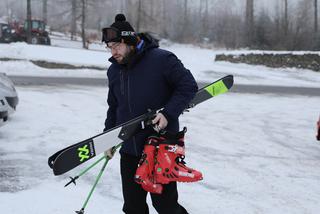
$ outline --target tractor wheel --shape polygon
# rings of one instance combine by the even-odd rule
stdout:
[[[38,44],[39,42],[37,37],[36,36],[32,36],[31,39],[31,44]]]

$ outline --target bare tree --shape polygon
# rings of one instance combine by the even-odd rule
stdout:
[[[47,11],[47,6],[48,0],[43,0],[42,5],[43,3],[42,7],[43,5],[42,10],[42,17],[43,21],[47,24],[47,16],[48,18]]]
[[[141,22],[141,20],[142,16],[141,18],[142,12],[142,5],[141,1],[143,0],[138,0],[138,8],[137,12],[136,27],[136,31],[139,32],[140,32]]]
[[[154,0],[150,0],[150,16],[153,17],[154,17],[154,10],[155,8],[154,7],[155,3],[154,5]]]
[[[208,6],[208,0],[205,0],[205,12],[202,20],[203,26],[203,31],[204,35],[206,35],[208,31],[209,25],[209,21]]]
[[[317,6],[318,4],[318,0],[314,0],[314,32],[316,36],[318,32],[318,10]]]
[[[283,25],[284,32],[284,36],[286,37],[288,33],[288,28],[289,24],[288,17],[288,1],[286,0],[284,0],[284,27]]]
[[[77,9],[77,0],[72,0],[71,11],[71,40],[75,40],[76,31],[77,27],[76,22],[77,18],[76,17],[77,13],[76,15]]]
[[[168,37],[167,26],[167,12],[168,14],[166,0],[162,0],[162,16],[161,31],[160,31],[162,36],[164,37]]]
[[[188,21],[188,0],[184,0],[184,25],[187,25]]]
[[[86,38],[85,30],[86,16],[86,6],[87,0],[81,0],[81,32],[82,42],[83,48],[88,49]]]
[[[31,20],[32,16],[31,9],[31,0],[27,0],[27,42],[30,43],[31,43],[31,31],[32,27],[31,24],[32,24]]]
[[[246,43],[247,46],[251,46],[253,41],[254,27],[254,0],[246,0],[246,16],[245,16],[246,40],[247,40]]]

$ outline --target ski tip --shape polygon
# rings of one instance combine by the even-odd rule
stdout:
[[[54,161],[52,166],[53,174],[56,176],[62,175],[63,174],[69,170],[64,169],[66,168],[61,166],[63,165],[59,164],[59,160],[55,160],[57,161]]]
[[[52,157],[49,157],[48,160],[48,164],[51,169],[53,168],[54,161]]]
[[[53,168],[53,173],[55,176],[59,176],[60,175],[64,173],[59,171],[58,171],[54,169]]]
[[[234,82],[234,78],[233,75],[230,75],[226,76],[224,79],[223,77],[223,82],[228,89],[229,89],[233,86]]]

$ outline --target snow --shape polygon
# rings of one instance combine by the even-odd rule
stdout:
[[[20,60],[18,61],[14,60],[12,61],[0,61],[0,65],[1,69],[0,71],[4,72],[9,75],[26,76],[30,76],[53,77],[72,77],[93,78],[106,78],[106,73],[107,69],[103,70],[87,69],[53,69],[43,68],[38,66],[27,60]]]
[[[269,213],[319,213],[320,183],[320,146],[315,140],[315,124],[318,117],[320,101],[317,97],[260,95],[229,93],[214,98],[184,114],[181,118],[181,124],[188,127],[186,140],[187,148],[186,160],[189,166],[201,170],[204,174],[204,180],[197,183],[179,184],[180,202],[192,213]],[[0,147],[1,177],[0,190],[7,189],[11,191],[0,192],[0,209],[4,213],[46,213],[50,214],[71,213],[81,207],[100,168],[97,167],[79,179],[77,186],[63,187],[69,180],[68,176],[76,176],[85,167],[79,167],[62,176],[54,177],[47,164],[47,158],[60,149],[98,133],[102,130],[106,109],[106,98],[107,88],[68,86],[64,88],[51,86],[27,87],[29,86],[17,87],[20,98],[18,109],[7,125],[0,129],[1,149]],[[103,176],[86,209],[86,213],[121,213],[122,201],[119,166],[119,153],[109,163]],[[155,213],[150,203],[151,213]]]
[[[312,53],[319,54],[319,52],[301,52],[253,51],[243,50],[235,51],[206,49],[190,45],[172,44],[164,44],[163,47],[174,53],[178,56],[188,69],[190,69],[197,81],[202,81],[209,82],[222,76],[228,74],[233,74],[236,80],[236,84],[265,85],[308,87],[319,87],[320,77],[320,73],[305,69],[289,68],[270,68],[263,66],[259,66],[243,64],[235,64],[227,62],[214,62],[216,54],[242,54],[255,53],[259,54],[264,53],[292,53],[299,54]],[[86,50],[80,49],[80,41],[69,41],[61,39],[52,39],[53,46],[40,46],[30,45],[23,43],[0,44],[0,58],[24,59],[21,61],[0,61],[1,69],[9,75],[44,76],[67,76],[101,78],[105,78],[105,74],[106,70],[80,69],[75,70],[61,69],[49,69],[38,67],[28,60],[43,60],[51,62],[65,63],[78,66],[95,66],[103,68],[107,68],[110,64],[107,59],[111,56],[109,51],[104,48],[102,44],[96,43],[92,45],[92,50]]]
[[[90,66],[94,65],[100,67],[106,67],[106,54],[100,51],[87,50],[83,49],[69,48],[59,47],[40,45],[29,45],[20,41],[19,43],[0,44],[0,57],[4,57],[16,59],[39,60],[45,60],[49,62],[65,63],[69,63],[75,65],[82,66],[80,65],[86,66]]]
[[[320,145],[315,139],[316,120],[319,116],[320,101],[318,97],[266,94],[249,94],[227,93],[210,100],[181,116],[181,126],[187,126],[188,130],[186,140],[186,161],[188,165],[203,172],[204,180],[197,183],[179,184],[179,201],[191,213],[209,214],[214,213],[241,213],[254,214],[258,213],[275,214],[281,213],[296,214],[318,214],[320,207]],[[108,88],[64,85],[65,86],[16,86],[20,100],[16,113],[10,118],[6,126],[0,127],[0,212],[13,214],[28,213],[36,214],[45,213],[50,214],[71,213],[81,208],[101,166],[96,167],[79,179],[76,186],[63,187],[69,180],[68,176],[75,176],[93,161],[55,178],[47,164],[47,158],[58,150],[101,132],[106,114],[107,106],[106,99]],[[9,75],[86,77],[105,78],[106,70],[80,69],[47,69],[36,66],[29,60],[41,60],[79,65],[107,67],[109,54],[100,47],[93,50],[82,50],[77,42],[53,39],[52,43],[57,46],[36,46],[23,43],[7,44],[0,44],[0,58],[9,58],[22,59],[18,61],[0,61],[0,72],[5,72]],[[216,53],[232,53],[227,51],[203,49],[189,45],[172,44],[164,47],[175,53],[192,72],[198,81],[212,81],[226,74],[234,74],[236,84],[320,87],[320,73],[299,69],[274,69],[265,67],[214,61]],[[119,153],[108,164],[104,174],[86,209],[86,213],[121,213],[122,201],[119,166]],[[156,214],[148,197],[151,214]],[[244,50],[238,52],[244,53],[251,52]]]

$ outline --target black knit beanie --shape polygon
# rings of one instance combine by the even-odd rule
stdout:
[[[126,32],[135,32],[135,31],[132,26],[131,26],[129,22],[126,21],[126,18],[124,14],[117,14],[115,17],[115,22],[109,27],[112,27],[117,29],[121,32],[125,31]],[[138,40],[137,41],[137,37],[135,34],[133,35],[129,34],[131,35],[127,35],[121,36],[121,40],[122,38],[126,44],[134,46],[136,45]]]

